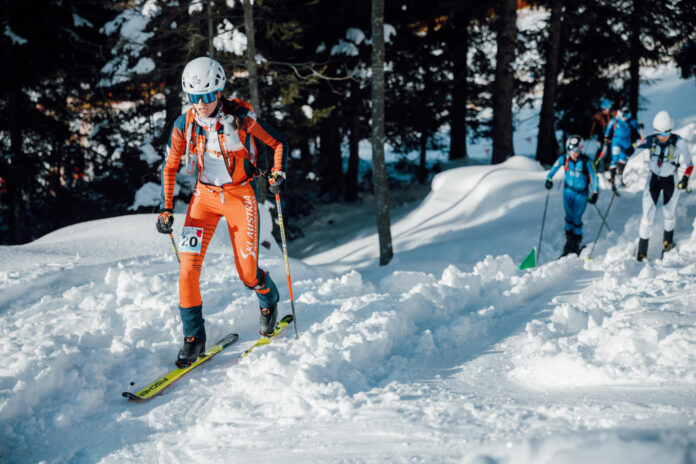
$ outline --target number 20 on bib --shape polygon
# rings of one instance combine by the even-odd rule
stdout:
[[[181,239],[180,244],[180,251],[183,252],[196,253],[200,253],[203,237],[203,228],[193,227],[183,227]]]

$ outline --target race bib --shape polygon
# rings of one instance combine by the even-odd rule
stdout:
[[[203,237],[203,233],[204,229],[196,227],[183,227],[181,239],[180,244],[180,251],[183,252],[196,253],[196,254],[200,253],[202,244]]]

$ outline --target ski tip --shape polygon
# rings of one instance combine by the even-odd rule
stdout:
[[[237,341],[239,337],[239,334],[235,333],[231,333],[225,337],[216,344],[217,345],[221,345],[223,348]]]
[[[122,392],[122,396],[130,400],[134,401],[138,401],[142,399],[142,398],[139,397],[131,392]]]
[[[284,322],[289,324],[289,323],[293,321],[294,318],[293,317],[290,313],[282,318],[280,322]]]

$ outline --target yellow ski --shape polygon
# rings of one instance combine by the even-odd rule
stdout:
[[[293,315],[285,315],[277,324],[276,328],[273,333],[270,337],[262,337],[252,346],[240,355],[240,359],[248,355],[254,348],[268,344],[275,337],[285,329],[293,320]]]
[[[204,352],[196,361],[186,368],[176,368],[166,375],[155,381],[146,387],[135,393],[129,392],[123,392],[122,396],[134,401],[140,401],[147,400],[160,393],[160,392],[194,368],[208,360],[228,346],[237,341],[238,335],[233,333],[225,337]],[[273,334],[269,337],[262,337],[252,346],[241,354],[236,360],[240,360],[249,354],[254,348],[268,344],[271,340],[283,331],[293,320],[293,315],[287,315],[279,321]]]
[[[176,368],[167,374],[136,393],[128,392],[123,392],[122,396],[135,401],[140,401],[149,399],[157,394],[177,380],[185,374],[199,365],[207,361],[226,347],[238,340],[238,334],[233,333],[226,336],[204,352],[199,358],[188,367],[184,368]]]

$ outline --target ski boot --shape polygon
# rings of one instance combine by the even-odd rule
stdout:
[[[609,182],[611,186],[611,188],[614,193],[618,195],[618,193],[616,185],[616,168],[610,168],[610,175]]]
[[[579,256],[581,252],[584,247],[582,245],[581,247],[582,239],[582,235],[573,234],[573,240],[574,238],[573,244],[573,248],[570,252],[574,253]]]
[[[618,165],[618,172],[620,183],[622,187],[626,187],[626,183],[624,181],[623,172],[624,174],[625,166],[627,164],[619,162]]]
[[[646,239],[640,238],[639,240],[637,258],[638,261],[643,261],[645,260],[647,256],[648,246],[648,239]]]
[[[566,240],[561,257],[567,256],[569,254],[574,252],[575,244],[574,245],[575,239],[575,235],[571,232],[573,231],[565,231],[566,236]]]
[[[662,253],[664,256],[664,253],[671,250],[674,246],[673,237],[674,233],[673,229],[672,231],[664,231],[663,240]]]
[[[184,345],[179,351],[177,360],[175,363],[177,367],[182,368],[189,367],[205,350],[205,338],[198,338],[191,336],[184,337]]]
[[[277,314],[277,304],[273,304],[270,308],[261,308],[260,325],[261,327],[259,331],[260,335],[268,337],[272,335],[274,331],[276,326]]]

